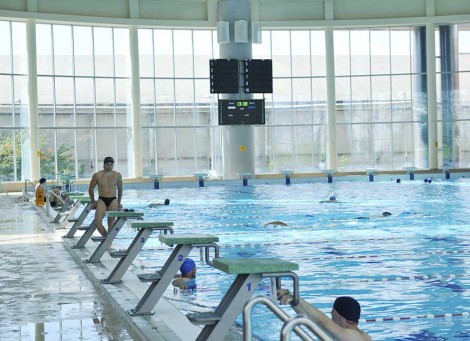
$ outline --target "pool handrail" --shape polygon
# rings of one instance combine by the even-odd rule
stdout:
[[[262,303],[284,323],[284,327],[292,318],[282,309],[269,298],[263,295],[259,295],[246,302],[243,311],[243,341],[252,341],[251,318],[251,312],[255,305]],[[291,328],[289,324],[288,336],[292,330],[303,340],[307,341],[312,339],[309,334],[302,330],[299,326],[292,326]],[[316,324],[313,331],[316,336],[322,340],[327,341],[333,340],[330,338],[321,338],[324,336],[324,332]],[[316,329],[319,329],[319,333],[315,333]],[[315,324],[312,320],[311,322]]]
[[[290,334],[292,330],[298,334],[296,331],[297,328],[300,328],[299,325],[303,325],[309,329],[312,333],[322,341],[332,341],[333,339],[319,326],[311,319],[309,319],[306,315],[301,314],[290,317],[286,320],[281,330],[281,341],[290,341]],[[311,338],[307,339],[311,341]]]
[[[251,313],[255,305],[262,303],[272,312],[283,322],[287,322],[290,316],[286,313],[279,307],[269,298],[266,296],[260,295],[254,297],[245,303],[243,310],[243,341],[251,341],[252,339],[251,317]],[[297,328],[294,330],[300,338],[304,340],[308,340],[310,339],[306,333],[299,328]]]
[[[32,185],[33,189],[33,194],[34,192],[35,186],[29,179],[25,179],[24,183],[23,194],[24,195],[26,195],[28,193],[27,190],[27,183],[30,183]]]
[[[214,248],[214,258],[219,258],[220,256],[220,249],[219,245],[213,242],[211,243],[203,244],[199,244],[198,247],[200,248],[201,254],[201,259],[202,257],[202,251],[204,248],[204,259],[207,265],[213,266],[213,262],[210,261],[210,254],[209,250],[210,248]]]

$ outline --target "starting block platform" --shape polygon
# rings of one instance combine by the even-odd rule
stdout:
[[[101,282],[104,284],[116,284],[121,282],[122,278],[148,239],[154,231],[160,231],[166,234],[167,233],[173,234],[173,222],[163,222],[141,221],[136,222],[129,222],[128,226],[133,229],[137,230],[137,234],[130,245],[127,250],[119,251],[112,251],[109,253],[111,257],[120,259],[116,266],[108,277]]]
[[[142,219],[144,213],[138,212],[109,211],[108,211],[105,215],[107,217],[115,217],[116,219],[113,225],[109,230],[105,237],[91,237],[93,233],[96,229],[96,224],[92,223],[86,232],[75,246],[75,248],[83,247],[90,238],[90,236],[92,240],[100,243],[96,250],[86,262],[91,263],[95,263],[99,262],[104,253],[110,248],[114,239],[117,235],[128,219]]]
[[[214,312],[194,313],[187,314],[188,319],[194,324],[205,325],[196,340],[201,341],[216,341],[223,340],[225,336],[229,331],[236,319],[243,310],[245,303],[250,300],[257,286],[264,277],[277,278],[289,276],[294,278],[296,275],[292,271],[298,270],[298,264],[276,258],[215,258],[213,264],[214,267],[228,274],[236,274],[237,276]]]
[[[73,213],[71,216],[72,218],[68,218],[68,217],[65,219],[63,224],[67,224],[69,222],[73,222],[73,224],[69,230],[63,237],[64,238],[73,238],[76,232],[83,223],[86,218],[91,211],[92,210],[91,205],[91,201],[90,197],[86,197],[80,196],[81,197],[76,197],[76,204],[75,202],[74,209],[77,205],[77,209],[82,204],[86,205],[85,206],[84,208],[77,219],[73,219]]]
[[[179,270],[180,267],[191,251],[195,247],[203,247],[207,248],[214,247],[216,250],[216,255],[218,255],[218,247],[215,243],[220,239],[216,236],[204,234],[182,234],[176,235],[172,235],[160,235],[159,240],[168,246],[172,246],[176,245],[174,249],[162,268],[158,273],[142,275],[138,276],[142,281],[151,282],[149,287],[134,309],[128,310],[129,315],[133,316],[140,315],[151,315],[155,306]]]

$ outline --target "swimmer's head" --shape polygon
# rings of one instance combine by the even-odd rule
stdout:
[[[190,273],[196,266],[195,262],[190,258],[186,258],[182,265],[181,264],[180,271],[182,275],[184,275]]]
[[[386,217],[389,216],[393,215],[389,212],[386,211],[382,213],[382,216]]]
[[[335,201],[336,199],[336,197],[334,196],[330,196],[329,199],[331,201]]]
[[[169,199],[165,199],[164,204],[165,205],[169,205],[170,204],[170,200]]]
[[[396,179],[396,183],[401,183],[401,179]]]
[[[337,298],[334,303],[333,307],[336,312],[343,317],[349,321],[357,323],[359,320],[361,312],[361,308],[359,303],[352,297],[343,296]]]

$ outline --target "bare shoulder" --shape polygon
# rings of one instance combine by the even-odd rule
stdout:
[[[117,172],[118,171],[113,171],[113,178],[114,176],[116,180],[120,181],[122,180],[122,176],[121,173]]]
[[[98,171],[92,175],[92,180],[98,180],[101,176],[103,171]]]
[[[358,329],[344,328],[338,325],[334,322],[330,320],[333,323],[325,326],[328,330],[337,340],[346,341],[372,341],[371,337],[364,331]]]
[[[357,330],[345,329],[348,333],[348,334],[344,340],[353,341],[353,340],[362,341],[370,341],[372,340],[370,336],[365,332],[361,330]]]

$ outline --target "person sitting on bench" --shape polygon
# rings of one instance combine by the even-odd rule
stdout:
[[[49,195],[49,200],[51,207],[55,207],[62,206],[62,201],[59,199],[62,199],[61,192],[61,188],[63,187],[59,185],[55,185],[57,186],[54,186],[50,194]]]

